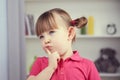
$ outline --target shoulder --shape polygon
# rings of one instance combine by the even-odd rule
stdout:
[[[48,58],[46,57],[37,57],[32,66],[32,68],[38,68],[42,69],[48,65]]]
[[[77,51],[73,51],[73,54],[71,58],[73,61],[78,62],[81,64],[90,65],[88,64],[93,64],[93,62],[89,59],[85,58],[79,55],[81,54],[76,50]]]
[[[31,69],[30,70],[30,74],[28,75],[36,75],[40,72],[46,67],[47,67],[48,63],[48,58],[46,57],[37,57],[33,64],[32,65]]]
[[[89,74],[93,73],[91,74],[96,73],[97,73],[97,70],[93,61],[86,58],[82,58],[80,62],[79,63],[80,66],[79,67],[81,70],[85,72],[85,74],[89,75]]]
[[[93,61],[90,60],[85,58],[82,58],[81,64],[82,62],[82,68],[85,72],[86,77],[88,74],[88,79],[90,80],[94,80],[92,79],[96,80],[100,80],[100,77],[96,67]]]
[[[46,57],[37,57],[35,61],[35,63],[48,63],[48,58]]]
[[[82,57],[81,62],[81,63],[89,65],[92,64],[94,64],[92,60],[85,58]]]
[[[93,61],[89,59],[81,57],[81,61],[80,59],[79,64],[81,64],[82,67],[86,69],[90,69],[94,67],[95,65]]]
[[[93,61],[85,58],[82,58],[81,63],[83,69],[85,70],[89,73],[93,72],[93,73],[97,71],[96,67]]]

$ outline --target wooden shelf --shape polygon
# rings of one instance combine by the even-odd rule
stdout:
[[[24,0],[27,2],[48,2],[55,1],[53,2],[58,1],[56,2],[64,1],[62,2],[67,1],[74,1],[72,0],[63,0],[57,1],[59,0]],[[74,0],[77,1],[116,1],[114,0]]]
[[[100,73],[100,76],[103,77],[120,77],[120,73]]]
[[[120,40],[120,36],[116,35],[106,35],[102,36],[92,35],[77,35],[76,38],[119,38]],[[28,35],[30,36],[25,36],[26,39],[37,39],[39,38],[35,35]]]
[[[29,35],[24,37],[27,39],[37,39],[39,38],[35,35]]]
[[[120,38],[120,36],[118,35],[98,35],[100,36],[96,35],[77,35],[77,38]]]

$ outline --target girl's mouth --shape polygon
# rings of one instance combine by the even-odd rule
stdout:
[[[52,46],[47,46],[44,48],[46,48],[51,51],[52,50]]]
[[[52,46],[47,46],[46,48],[52,53],[56,51]]]

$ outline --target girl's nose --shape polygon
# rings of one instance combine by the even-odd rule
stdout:
[[[48,38],[45,38],[44,43],[47,44],[51,42],[50,38],[46,37]]]

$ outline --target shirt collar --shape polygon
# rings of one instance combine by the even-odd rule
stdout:
[[[78,51],[73,51],[73,55],[69,58],[72,60],[77,61],[81,61],[82,59],[80,56]]]

